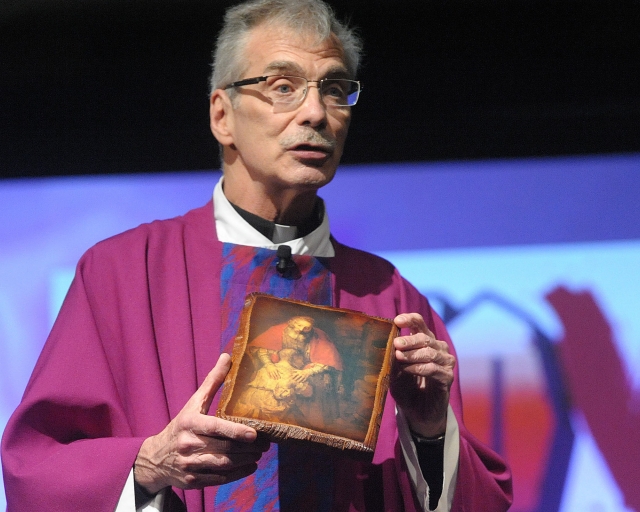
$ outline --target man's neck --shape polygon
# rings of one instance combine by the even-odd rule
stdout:
[[[300,226],[312,215],[317,202],[317,189],[299,190],[288,188],[277,189],[266,187],[263,183],[257,182],[244,183],[231,173],[225,173],[225,178],[223,184],[224,194],[231,203],[245,211],[271,222],[283,225]]]
[[[281,243],[305,236],[315,230],[322,222],[324,215],[324,205],[322,201],[316,197],[314,207],[311,213],[302,223],[295,225],[282,225],[263,218],[238,206],[231,202],[230,203],[239,215],[255,229],[267,238],[276,243]]]

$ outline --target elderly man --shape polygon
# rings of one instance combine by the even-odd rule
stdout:
[[[359,56],[359,41],[320,0],[254,0],[229,10],[217,46],[211,85],[210,114],[212,132],[222,148],[223,179],[215,186],[213,202],[176,219],[146,224],[96,245],[82,257],[73,283],[17,411],[8,424],[3,441],[3,465],[9,510],[291,510],[465,510],[497,512],[508,508],[511,492],[509,471],[501,460],[467,433],[463,425],[453,351],[442,323],[423,298],[390,264],[374,256],[344,246],[330,237],[327,215],[316,191],[333,178],[342,153],[350,120],[361,87],[355,80]],[[405,334],[397,339],[392,380],[373,463],[352,460],[338,453],[316,452],[288,444],[266,446],[250,427],[221,420],[207,414],[230,365],[229,352],[246,292],[255,291],[362,311],[370,315],[392,318]],[[297,271],[294,277],[277,274],[275,249],[282,244],[290,245]]]
[[[291,317],[288,322],[271,327],[259,335],[249,343],[249,348],[253,350],[261,365],[266,366],[268,372],[272,378],[278,378],[277,371],[269,369],[277,359],[277,352],[284,348],[294,349],[301,354],[303,365],[307,365],[308,371],[300,372],[301,376],[298,380],[302,381],[307,379],[303,375],[308,376],[326,371],[331,367],[342,372],[343,368],[341,357],[335,346],[323,331],[315,327],[312,317]]]

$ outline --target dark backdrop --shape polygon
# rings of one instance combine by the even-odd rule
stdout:
[[[360,76],[365,88],[355,113],[344,163],[515,157],[640,151],[640,1],[503,1],[429,2],[424,0],[356,1],[331,3],[343,18],[348,16],[364,35],[366,55]],[[211,50],[227,1],[173,0],[134,1],[114,0],[4,0],[0,4],[0,164],[3,177],[72,174],[150,172],[217,167],[217,148],[208,129],[207,80]]]

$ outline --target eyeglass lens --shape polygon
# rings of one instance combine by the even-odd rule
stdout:
[[[290,107],[294,107],[304,99],[308,86],[308,82],[305,78],[290,76],[271,76],[264,82],[265,94],[273,103],[285,108]],[[325,79],[320,82],[320,92],[323,101],[326,106],[350,106],[355,105],[359,94],[359,86],[357,82],[345,79]]]

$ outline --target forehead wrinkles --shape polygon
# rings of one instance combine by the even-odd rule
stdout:
[[[306,73],[303,67],[292,61],[280,61],[282,60],[269,63],[262,71],[265,74],[276,74],[298,76],[313,79],[314,77],[306,76]],[[325,77],[338,78],[346,78],[348,75],[347,69],[341,64],[335,63],[322,70],[322,76],[315,77],[320,79]]]
[[[251,68],[250,74],[277,71],[301,73],[308,63],[317,68],[320,64],[323,68],[326,60],[332,73],[338,70],[346,72],[347,68],[344,62],[344,53],[341,46],[333,34],[330,38],[318,42],[312,34],[307,35],[294,33],[289,29],[277,29],[269,26],[258,26],[251,32],[246,43],[244,52],[247,64],[245,68],[246,73]]]

